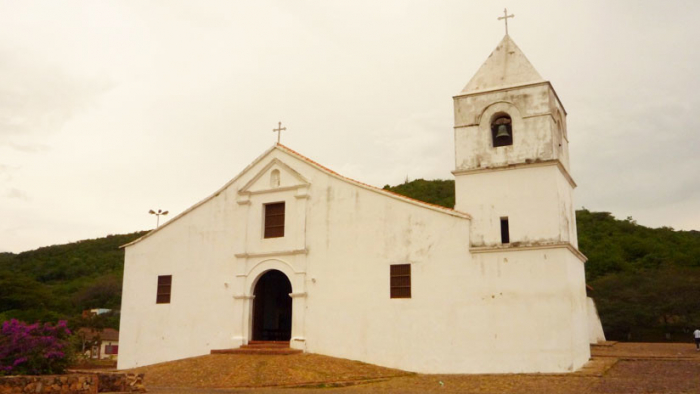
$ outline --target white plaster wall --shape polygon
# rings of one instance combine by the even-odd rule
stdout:
[[[559,223],[560,240],[571,243],[574,247],[578,248],[578,244],[576,218],[575,209],[573,200],[574,196],[574,190],[568,180],[560,173],[556,177],[558,200],[557,198]],[[552,169],[556,169],[556,167],[551,167]]]
[[[337,231],[327,239],[327,256],[321,261],[315,253],[308,273],[318,281],[308,286],[307,343],[309,351],[423,373],[474,373],[567,372],[579,368],[588,358],[582,262],[565,249],[546,251],[521,251],[499,254],[483,254],[470,257],[465,247],[467,229],[463,223],[436,223],[441,230],[425,224],[414,214],[410,215],[411,228],[400,223],[410,221],[405,213],[395,216],[401,208],[394,207],[386,215],[387,208],[379,204],[376,215],[398,226],[380,226],[365,233],[358,231]],[[389,264],[412,263],[412,299],[389,299]],[[331,205],[336,207],[344,201],[358,199],[335,189]],[[579,280],[572,289],[571,274]],[[360,204],[372,202],[359,195]],[[574,337],[582,332],[582,342]]]
[[[587,297],[587,307],[588,329],[588,336],[590,344],[595,344],[607,341],[606,340],[604,332],[600,318],[596,308],[595,301],[591,297]]]
[[[495,170],[455,176],[456,198],[455,209],[472,214],[471,240],[472,246],[495,246],[501,244],[500,225],[500,217],[509,217],[510,242],[526,244],[571,241],[575,240],[575,219],[571,219],[571,193],[566,191],[565,179],[556,165],[547,165],[505,170]]]
[[[572,336],[577,333],[576,324],[586,323],[585,304],[574,289],[583,288],[583,264],[565,249],[509,252],[500,254],[469,255],[470,223],[468,219],[422,207],[342,181],[277,148],[248,170],[228,188],[140,242],[126,248],[119,363],[120,369],[205,354],[212,349],[236,347],[250,339],[252,289],[257,278],[268,269],[279,269],[290,277],[293,287],[293,346],[315,353],[348,358],[412,371],[440,373],[516,372],[565,372],[579,367],[588,356]],[[237,190],[254,179],[275,157],[297,172],[310,186],[294,189],[299,180],[284,183],[287,173],[281,170],[282,183],[288,189],[243,196]],[[284,240],[262,240],[262,205],[282,199],[288,204]],[[389,265],[412,264],[412,299],[389,299]],[[171,304],[155,304],[157,275],[173,275]],[[587,328],[583,326],[583,341],[587,343]]]
[[[178,219],[168,224],[146,239],[126,248],[120,331],[120,353],[118,367],[123,369],[209,353],[210,349],[225,347],[230,341],[230,327],[234,319],[230,312],[233,306],[230,284],[233,277],[234,250],[232,240],[241,235],[235,233],[233,223],[246,219],[238,213],[235,197],[228,193],[222,193]],[[158,275],[172,275],[171,304],[156,304],[157,280]]]

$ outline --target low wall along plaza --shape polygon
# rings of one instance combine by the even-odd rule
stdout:
[[[0,378],[0,394],[43,393],[81,393],[90,394],[98,392],[98,376],[85,374],[72,374],[70,375],[25,376],[9,376]]]
[[[29,376],[12,376],[0,377],[0,394],[56,393],[67,394],[90,394],[102,392],[146,392],[143,383],[143,374],[107,373],[96,372],[94,373],[76,373],[64,375]]]

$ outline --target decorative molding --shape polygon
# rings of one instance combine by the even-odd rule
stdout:
[[[291,293],[288,295],[292,298],[304,298],[308,295],[307,294],[306,292],[300,292],[296,293]]]
[[[517,89],[536,86],[545,84],[549,86],[562,109],[565,115],[569,115],[568,114],[551,83],[548,81],[540,81],[542,82],[527,83],[519,85],[515,85],[486,90],[455,95],[452,99],[456,99],[464,97],[474,96],[502,91],[514,90]]]
[[[310,196],[307,192],[307,194],[299,194],[295,195],[295,198],[300,199],[306,199],[310,198]]]
[[[250,205],[251,203],[252,202],[248,199],[246,200],[237,200],[237,204],[240,205]]]
[[[300,249],[280,251],[271,252],[255,253],[243,253],[235,254],[235,257],[240,258],[268,257],[274,256],[293,255],[304,254],[308,254],[308,248],[303,248],[305,249]]]
[[[302,188],[309,186],[305,184],[300,184],[298,185],[297,185],[282,187],[267,189],[255,191],[239,191],[238,193],[241,195],[254,195],[270,193],[286,191],[299,189]]]
[[[530,163],[523,163],[511,164],[503,166],[479,168],[466,170],[458,170],[452,171],[452,174],[456,176],[461,175],[468,175],[485,172],[514,170],[529,167],[539,167],[556,165],[562,174],[574,190],[577,186],[577,185],[564,166],[559,159],[552,159],[554,160],[537,161]]]
[[[470,252],[474,254],[487,253],[511,252],[529,250],[553,249],[566,248],[584,263],[589,259],[569,242],[552,242],[554,243],[530,244],[528,245],[510,244],[494,246],[470,247]]]
[[[266,165],[250,180],[242,187],[238,191],[238,195],[246,195],[267,193],[279,191],[290,190],[309,185],[309,183],[307,179],[297,171],[292,168],[288,165],[277,158],[274,158]],[[262,191],[249,191],[248,189],[264,175],[271,168],[275,165],[283,169],[297,179],[300,183],[299,185],[284,187],[261,190]]]

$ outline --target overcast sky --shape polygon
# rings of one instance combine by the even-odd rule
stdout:
[[[18,252],[42,246],[154,228],[155,220],[148,209],[168,209],[173,217],[219,188],[277,140],[272,130],[280,120],[287,128],[282,143],[340,173],[377,186],[402,183],[405,178],[451,179],[454,166],[452,96],[457,95],[505,34],[503,23],[496,20],[506,5],[515,16],[509,23],[510,35],[545,79],[552,82],[567,111],[576,206],[611,212],[620,219],[632,215],[640,224],[700,230],[700,133],[692,111],[700,109],[699,80],[700,48],[696,26],[700,3],[696,1],[404,1],[113,1],[0,1],[0,251]]]

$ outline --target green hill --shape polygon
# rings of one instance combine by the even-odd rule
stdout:
[[[137,232],[123,235],[111,235],[103,238],[79,241],[74,243],[45,247],[17,254],[7,253],[0,253],[0,322],[12,318],[28,321],[54,321],[61,319],[76,321],[83,310],[95,308],[119,309],[121,302],[121,288],[123,271],[124,251],[118,247],[141,236],[147,232]],[[118,328],[118,317],[113,317],[106,325]]]
[[[692,329],[700,327],[700,310],[697,306],[700,293],[700,231],[676,231],[668,227],[655,229],[639,225],[631,217],[624,220],[618,220],[607,212],[591,212],[584,209],[576,212],[579,248],[589,259],[586,265],[587,282],[593,289],[589,295],[595,298],[607,337],[612,340],[690,340]],[[427,202],[453,208],[454,204],[454,181],[448,180],[427,181],[419,179],[396,186],[386,185],[384,189]]]

